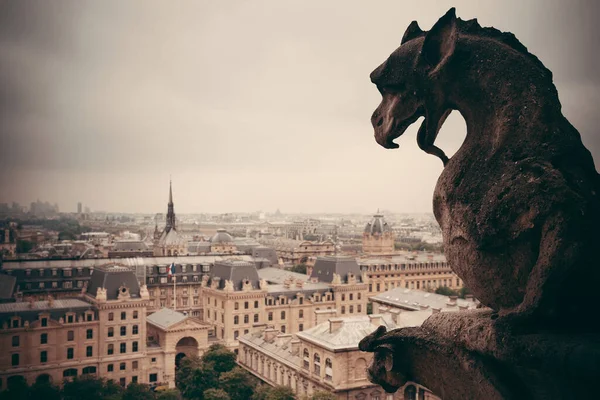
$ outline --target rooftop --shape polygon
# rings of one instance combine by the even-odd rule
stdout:
[[[330,350],[345,350],[358,349],[358,343],[365,337],[370,334],[382,325],[386,327],[388,331],[397,327],[390,315],[368,315],[366,316],[360,316],[341,318],[332,318],[327,321],[305,331],[299,332],[296,334],[298,338],[314,343]]]
[[[301,280],[305,282],[309,280],[309,276],[307,275],[285,270],[283,269],[272,267],[266,267],[258,270],[258,274],[260,278],[265,280],[269,283],[276,284],[283,284],[287,278],[291,278],[295,280]]]
[[[147,316],[147,321],[161,328],[166,329],[184,320],[188,317],[182,313],[176,311],[171,309],[166,308],[162,308],[162,309],[154,313]]]
[[[0,304],[0,313],[12,313],[28,311],[34,311],[55,310],[66,309],[83,308],[87,309],[91,307],[90,303],[77,299],[58,299],[51,302],[47,301],[24,302],[8,303]]]
[[[473,308],[477,308],[477,303],[472,300],[456,299],[456,305],[450,305],[451,300],[449,296],[442,295],[418,290],[402,288],[398,287],[371,297],[371,301],[378,302],[404,309],[411,310],[422,310],[421,306],[431,308],[441,309],[445,311],[452,310],[459,310],[458,306]]]

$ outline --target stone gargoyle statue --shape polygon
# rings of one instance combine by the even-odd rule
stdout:
[[[480,26],[476,20],[464,21],[456,17],[453,7],[426,33],[413,21],[403,36],[400,47],[370,75],[383,100],[371,117],[377,143],[386,148],[399,147],[393,141],[420,117],[425,117],[416,135],[419,148],[442,159],[444,167],[434,192],[433,209],[443,234],[444,249],[449,265],[487,309],[433,314],[421,327],[400,329],[386,333],[383,326],[360,342],[360,350],[376,353],[369,371],[371,380],[391,393],[411,379],[427,387],[444,399],[564,399],[597,395],[597,379],[600,374],[600,324],[597,320],[597,288],[600,282],[600,265],[596,253],[600,246],[600,179],[589,151],[584,147],[578,132],[563,115],[551,72],[511,34]],[[460,148],[450,160],[434,143],[442,125],[451,111],[458,110],[467,122],[467,136]]]
[[[596,286],[600,281],[600,267],[593,253],[600,249],[600,180],[590,153],[583,145],[579,134],[563,115],[551,72],[511,34],[480,26],[476,20],[464,21],[456,17],[452,8],[427,32],[422,31],[416,22],[412,22],[403,37],[401,46],[380,66],[372,72],[371,79],[382,94],[382,102],[372,115],[376,141],[385,148],[399,147],[393,141],[421,116],[425,118],[416,136],[421,149],[442,159],[445,166],[435,189],[433,202],[434,214],[443,231],[444,250],[449,264],[482,303],[503,315],[520,316],[522,321],[563,325],[569,320],[567,329],[577,329],[589,319],[581,318],[596,307]],[[463,144],[450,160],[434,143],[441,126],[451,110],[458,110],[466,120],[467,134]]]

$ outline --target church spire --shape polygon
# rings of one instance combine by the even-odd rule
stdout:
[[[172,182],[170,179],[169,191],[169,195],[168,210],[166,220],[166,225],[165,229],[168,233],[171,229],[176,230],[175,221],[175,217],[173,200],[172,191]]]

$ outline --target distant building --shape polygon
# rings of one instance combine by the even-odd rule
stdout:
[[[156,226],[155,232],[154,255],[156,256],[187,255],[187,240],[177,232],[176,223],[176,216],[175,216],[171,182],[170,181],[169,194],[168,209],[165,228],[163,229],[162,233],[158,234],[158,227]]]
[[[367,368],[372,360],[372,353],[364,353],[358,350],[358,342],[382,325],[389,330],[410,325],[396,324],[389,316],[375,315],[340,318],[336,317],[336,310],[316,312],[317,324],[312,328],[294,335],[281,333],[270,327],[241,337],[237,363],[263,381],[273,386],[280,385],[290,387],[295,393],[297,397],[310,396],[317,391],[327,391],[332,393],[339,399],[374,400],[395,399],[422,399],[433,400],[438,398],[422,386],[412,383],[408,383],[394,394],[390,396],[379,386],[368,381]]]
[[[259,240],[262,244],[275,250],[281,263],[290,264],[310,263],[312,259],[321,256],[333,255],[335,252],[335,244],[331,241],[327,240],[322,242],[314,241],[305,241],[289,239],[261,239]]]
[[[80,214],[82,213],[82,204],[83,203],[79,202],[77,204],[77,213]]]
[[[108,257],[111,258],[136,257],[152,257],[154,254],[153,250],[149,248],[145,242],[141,240],[122,240],[114,242],[112,249],[108,251]]]
[[[365,227],[363,234],[363,246],[362,244],[363,253],[370,254],[392,254],[395,250],[394,243],[395,239],[395,235],[391,227],[384,218],[384,216],[378,212]]]
[[[373,296],[369,299],[373,304],[373,313],[402,313],[418,311],[426,311],[430,314],[438,312],[450,312],[477,308],[479,302],[474,299],[472,295],[467,295],[465,299],[460,299],[455,296],[448,296],[416,290],[401,288],[396,288]]]

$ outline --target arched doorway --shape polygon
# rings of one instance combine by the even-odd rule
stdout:
[[[16,375],[8,377],[7,382],[7,388],[12,391],[15,391],[27,387],[27,382],[25,378],[23,376],[19,375]]]
[[[184,337],[177,342],[175,350],[176,351],[175,364],[178,368],[181,361],[184,357],[198,356],[198,343],[196,339],[192,337]]]
[[[42,374],[36,377],[36,383],[41,384],[50,384],[52,381],[52,379],[50,375],[48,374]]]

